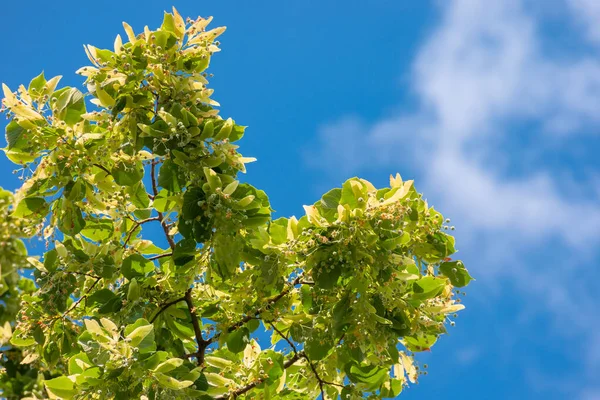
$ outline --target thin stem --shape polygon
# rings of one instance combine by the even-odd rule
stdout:
[[[286,295],[291,292],[295,285],[299,283],[302,277],[297,277],[285,288],[277,295],[267,300],[266,304],[247,315],[237,322],[227,328],[227,333],[230,333],[238,329],[251,320],[256,318],[256,315],[260,315],[262,313],[267,310],[278,301]],[[220,336],[223,332],[219,332],[206,341],[210,343],[208,344],[215,342]]]
[[[270,323],[270,324],[274,331],[280,335],[291,347],[294,353],[298,353],[298,351],[296,347],[293,342],[278,329],[274,324],[275,323]]]
[[[179,302],[186,300],[185,297],[181,297],[170,302],[164,304],[159,310],[152,318],[150,321],[150,323],[152,323],[157,319],[159,315],[171,306],[178,303]]]
[[[324,394],[324,390],[323,385],[330,385],[334,386],[343,387],[344,386],[336,383],[323,380],[318,373],[315,366],[310,360],[306,354],[306,353],[302,352],[301,357],[305,358],[314,375],[318,382],[320,391],[321,393],[322,399],[325,399]],[[294,353],[298,355],[298,350],[292,341],[285,335],[271,322],[270,324],[274,331],[280,336],[291,346]]]
[[[63,313],[62,317],[64,318],[70,312],[78,306],[81,302],[83,300],[88,297],[88,296],[91,291],[102,278],[101,277],[97,277],[93,283],[87,290],[84,295],[82,295],[79,299],[74,302],[70,308]]]
[[[263,383],[267,378],[261,378],[241,388],[223,395],[215,398],[215,400],[235,399],[251,390],[257,386]],[[304,351],[298,352],[294,354],[291,358],[284,363],[284,369],[286,369],[293,365],[304,356]]]
[[[129,231],[127,236],[124,242],[123,247],[126,247],[132,235],[139,226],[148,222],[155,221],[159,221],[159,217],[153,217],[142,220],[136,221],[135,222],[134,227]]]
[[[158,254],[160,255],[153,256],[147,259],[150,261],[166,257],[172,256],[173,253],[171,251],[170,253]]]
[[[99,164],[95,163],[93,165],[101,169],[107,173],[108,175],[112,175],[110,171],[105,167]]]

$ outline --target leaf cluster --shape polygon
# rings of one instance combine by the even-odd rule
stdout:
[[[412,182],[391,176],[389,187],[378,189],[364,179],[352,178],[308,207],[301,218],[273,218],[267,193],[238,179],[252,159],[239,154],[238,142],[246,128],[220,115],[205,73],[225,27],[207,29],[211,19],[185,20],[175,11],[165,14],[161,27],[136,34],[125,22],[126,41],[117,35],[113,50],[84,46],[91,64],[78,70],[85,78],[86,93],[71,87],[58,88],[60,76],[47,80],[43,73],[14,93],[5,84],[3,106],[10,120],[6,130],[5,155],[19,166],[24,183],[15,193],[0,191],[0,264],[2,268],[0,318],[3,352],[0,388],[6,398],[121,399],[338,398],[393,398],[420,375],[412,354],[430,349],[445,331],[449,317],[462,308],[456,289],[467,285],[471,278],[461,261],[452,261],[454,238],[446,233],[445,218],[425,201]],[[48,249],[42,256],[29,257],[22,238],[44,239]]]

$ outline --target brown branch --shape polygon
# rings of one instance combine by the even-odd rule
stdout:
[[[110,171],[105,167],[99,164],[95,163],[93,165],[99,168],[105,172],[109,175],[112,175]]]
[[[161,212],[157,211],[158,215],[158,218],[160,222],[164,232],[167,240],[172,250],[176,249],[175,248],[175,243],[173,239],[169,233],[169,229],[166,224],[164,216]]]
[[[323,385],[328,385],[340,387],[344,387],[343,385],[336,383],[327,381],[321,378],[318,373],[315,366],[314,365],[310,360],[306,354],[307,353],[303,353],[301,357],[305,358],[315,377],[318,381],[319,386],[321,393],[322,398],[325,399]]]
[[[246,393],[264,382],[268,378],[261,378],[241,388],[221,396],[216,397],[215,400],[224,400],[233,398],[234,399]],[[293,365],[299,360],[303,357],[304,353],[303,351],[295,353],[288,361],[284,362],[284,369],[286,369]]]
[[[195,307],[194,307],[191,294],[192,288],[191,288],[186,291],[184,299],[188,307],[191,317],[193,327],[197,343],[198,343],[198,352],[193,355],[197,358],[197,362],[199,366],[204,365],[204,359],[205,351],[209,344],[212,343],[210,340],[204,340],[202,336],[202,332],[200,327],[200,323],[195,311]]]
[[[236,323],[230,326],[225,330],[228,334],[238,329],[251,320],[256,318],[256,316],[262,313],[286,295],[293,289],[295,285],[299,283],[301,278],[298,277],[292,281],[289,286],[276,296],[268,300],[266,305],[256,309],[253,313],[249,314]],[[198,352],[186,354],[180,357],[184,359],[198,357],[199,366],[204,358],[204,353],[207,347],[218,340],[223,331],[217,333],[209,339],[199,341],[199,348]],[[195,315],[196,314],[192,313],[194,319]],[[190,301],[191,299],[191,291],[190,293]],[[188,303],[189,308],[191,303]],[[196,335],[196,336],[198,340],[198,335]]]
[[[324,384],[323,380],[320,377],[313,364],[309,359],[305,353],[303,356],[306,359],[309,366],[318,382],[320,393],[321,391],[321,399],[325,399],[323,384]]]
[[[160,255],[153,256],[147,259],[150,261],[166,257],[172,256],[173,253],[171,251],[170,253],[158,254]]]
[[[274,331],[280,335],[291,347],[294,353],[297,354],[298,352],[296,347],[293,342],[278,329],[274,324],[275,323],[270,323],[270,324]]]
[[[250,314],[246,315],[246,316],[236,323],[230,326],[227,330],[228,333],[232,332],[238,329],[246,323],[253,319],[255,319],[256,315],[259,315],[268,309],[282,298],[293,290],[294,286],[300,282],[300,277],[298,277],[292,281],[289,286],[282,290],[279,294],[274,297],[267,300],[267,303]],[[210,339],[213,341],[218,338],[219,334]]]
[[[102,278],[101,277],[97,277],[93,284],[88,288],[84,295],[82,295],[79,299],[74,302],[70,308],[65,311],[62,315],[62,318],[67,317],[65,316],[79,305],[81,301],[88,297],[88,296],[91,291]]]
[[[139,226],[148,222],[155,221],[159,221],[159,217],[152,217],[142,220],[135,221],[134,227],[129,231],[122,247],[126,247],[132,235]]]
[[[186,300],[185,297],[181,297],[170,302],[164,304],[159,310],[152,318],[150,321],[150,323],[152,323],[156,320],[159,315],[171,306],[179,302]]]
[[[323,380],[318,373],[314,365],[307,356],[305,352],[302,352],[301,355],[302,358],[306,359],[307,362],[318,382],[321,394],[321,398],[325,400],[324,394],[324,390],[323,385],[330,385],[334,386],[343,387],[344,386],[336,383]],[[294,353],[299,354],[297,349],[293,342],[276,327],[274,323],[270,323],[271,326],[276,333],[280,336],[291,346]]]

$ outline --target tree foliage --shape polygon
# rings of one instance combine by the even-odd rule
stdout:
[[[411,181],[391,176],[389,187],[378,189],[364,179],[352,178],[305,209],[305,216],[272,220],[269,200],[265,192],[237,178],[253,158],[241,156],[235,143],[244,135],[245,127],[220,116],[205,74],[225,27],[206,29],[212,18],[184,21],[176,10],[165,14],[161,28],[136,34],[125,22],[126,41],[117,36],[112,50],[84,46],[91,64],[76,71],[85,77],[86,93],[71,87],[58,87],[60,76],[47,80],[43,73],[13,93],[5,84],[3,105],[10,120],[6,128],[6,156],[19,166],[24,183],[15,193],[0,191],[0,263],[1,267],[0,316],[3,372],[0,387],[6,398],[119,399],[247,399],[394,398],[420,373],[413,361],[413,353],[430,349],[445,329],[448,316],[463,308],[455,291],[472,280],[462,263],[449,258],[455,251],[453,237],[447,234],[444,217],[428,205]],[[23,240],[37,237],[46,242],[47,250],[42,256],[28,256]]]

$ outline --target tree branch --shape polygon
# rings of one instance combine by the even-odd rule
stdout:
[[[274,331],[280,335],[283,339],[287,341],[287,342],[291,347],[294,353],[297,354],[298,352],[297,348],[296,347],[292,341],[286,336],[271,322],[270,324]]]
[[[215,400],[224,400],[233,398],[234,399],[246,393],[262,383],[267,379],[265,378],[261,378],[241,388],[221,396],[215,398]],[[284,369],[286,369],[293,365],[300,359],[303,357],[304,351],[298,352],[294,354],[291,358],[284,363]]]
[[[204,359],[205,351],[209,344],[212,343],[210,340],[204,340],[202,336],[202,332],[200,327],[200,323],[195,311],[195,307],[194,307],[191,294],[192,288],[191,288],[186,291],[184,299],[185,300],[189,310],[195,335],[198,345],[198,352],[193,355],[188,355],[197,357],[197,362],[199,366],[204,365]]]
[[[147,259],[150,261],[166,257],[172,256],[173,253],[171,251],[170,253],[158,254],[160,255],[153,256]]]
[[[232,332],[238,329],[246,323],[253,319],[258,315],[269,309],[273,305],[277,302],[282,298],[293,290],[294,286],[299,283],[301,278],[297,277],[284,289],[279,294],[272,298],[268,299],[265,305],[257,309],[253,312],[245,316],[241,320],[227,328],[228,333]],[[220,332],[210,339],[211,342],[219,338]]]
[[[304,351],[299,355],[306,360],[314,375],[318,382],[321,395],[322,399],[325,399],[324,394],[324,390],[323,385],[330,385],[334,386],[343,387],[344,386],[336,383],[323,380],[318,373],[315,366],[310,360]],[[271,322],[270,324],[274,331],[286,341],[290,345],[292,349],[295,354],[299,354],[298,350],[292,341],[286,336]]]
[[[62,314],[62,318],[66,317],[66,315],[78,306],[81,302],[83,300],[88,296],[91,291],[102,278],[101,277],[97,277],[93,283],[87,290],[84,295],[83,295],[71,305],[72,306],[68,309]]]
[[[150,323],[152,323],[156,320],[159,315],[171,306],[178,303],[179,302],[186,300],[186,298],[185,297],[181,297],[170,302],[164,304],[159,310],[152,318],[150,321]]]
[[[134,227],[129,231],[127,236],[124,242],[123,247],[126,247],[132,235],[137,228],[143,224],[148,222],[155,221],[159,221],[159,217],[153,217],[142,220],[135,221]]]
[[[110,171],[105,167],[99,164],[95,163],[93,165],[101,169],[109,175],[112,175]]]

